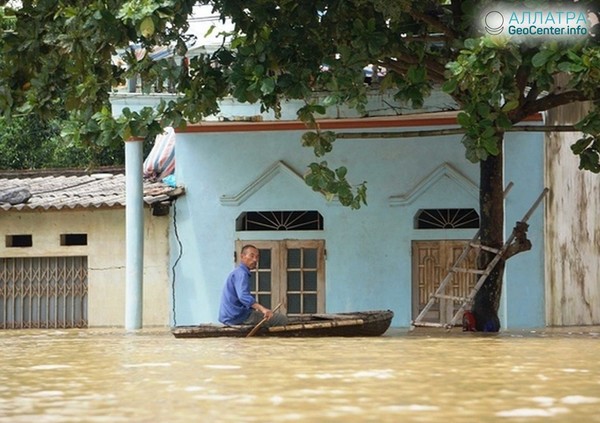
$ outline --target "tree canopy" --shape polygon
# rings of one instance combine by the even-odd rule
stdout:
[[[76,142],[60,136],[63,120],[58,118],[47,121],[36,115],[26,115],[12,118],[9,122],[6,118],[0,117],[0,169],[30,170],[37,169],[60,168],[93,168],[101,166],[123,166],[125,161],[125,153],[122,145],[103,146],[93,143],[84,144],[83,140]],[[153,144],[149,143],[144,146],[146,152],[149,152]]]
[[[0,108],[6,117],[33,112],[48,119],[63,109],[69,114],[69,122],[63,129],[63,135],[107,145],[135,136],[153,138],[165,125],[180,126],[218,112],[220,99],[228,95],[245,102],[259,102],[265,110],[280,112],[282,99],[303,99],[307,103],[298,113],[310,129],[301,140],[320,158],[332,150],[336,135],[319,129],[318,117],[325,107],[345,104],[363,112],[370,89],[392,90],[396,98],[418,107],[433,90],[443,89],[454,98],[461,109],[457,122],[465,129],[463,142],[467,158],[481,164],[481,186],[482,242],[497,246],[502,244],[502,143],[504,132],[532,114],[577,101],[594,101],[591,113],[575,126],[585,134],[571,149],[580,157],[580,168],[600,173],[600,59],[598,14],[593,1],[563,2],[550,1],[506,2],[463,0],[209,0],[96,0],[83,3],[70,0],[29,0],[13,5],[0,1],[15,24],[2,34],[0,68]],[[189,16],[197,5],[211,5],[223,18],[231,21],[235,29],[221,35],[224,43],[216,51],[192,57],[188,61],[154,60],[147,54],[138,59],[132,49],[133,44],[149,52],[159,46],[170,46],[178,56],[185,56]],[[171,77],[178,96],[153,108],[112,116],[110,93],[127,78],[138,73],[143,81]],[[336,194],[341,203],[357,209],[366,201],[366,184],[351,186],[344,166],[331,170],[325,160],[311,163],[305,180],[315,189]],[[495,35],[496,28],[486,19],[499,16],[532,37],[513,37],[506,33]],[[569,36],[534,37],[535,31],[549,24],[560,24],[580,31]],[[375,66],[373,83],[365,85],[362,70],[367,64]],[[488,295],[486,307],[497,310],[499,289]],[[314,100],[315,91],[328,93],[320,104]],[[567,75],[567,85],[557,83],[558,75]],[[113,62],[114,55],[121,55],[124,66]]]
[[[497,132],[509,128],[531,114],[565,103],[598,98],[600,55],[591,25],[588,34],[575,42],[564,38],[533,44],[512,42],[510,37],[497,37],[475,32],[475,23],[487,2],[467,0],[442,1],[328,0],[293,1],[189,0],[108,0],[80,3],[73,1],[43,1],[1,2],[10,21],[1,38],[0,76],[5,83],[0,88],[0,108],[6,117],[34,112],[47,119],[64,109],[70,114],[62,135],[107,146],[133,136],[153,138],[165,125],[181,126],[219,111],[219,99],[230,95],[241,101],[256,102],[278,113],[283,98],[305,99],[307,103],[298,115],[317,131],[307,133],[302,141],[320,156],[330,151],[336,135],[319,131],[314,121],[323,107],[344,104],[363,110],[369,91],[375,86],[365,86],[361,70],[369,63],[386,72],[375,84],[381,90],[394,90],[396,97],[418,107],[431,91],[442,86],[463,108],[458,120],[466,131],[463,141],[469,160],[483,160],[498,153]],[[233,21],[235,30],[223,35],[223,46],[214,52],[193,57],[188,63],[153,59],[147,54],[139,60],[132,50],[133,44],[150,52],[159,46],[170,46],[176,55],[185,56],[189,17],[197,5],[212,5],[222,18]],[[179,96],[154,108],[112,117],[110,93],[135,73],[144,81],[170,77]],[[345,204],[358,208],[365,199],[364,184],[353,197],[343,168],[334,172],[324,162],[310,164],[311,175],[307,181],[315,187],[338,194]],[[587,134],[572,150],[581,157],[581,167],[599,173],[598,108],[577,126]],[[566,88],[553,83],[558,73],[568,73],[571,77]],[[325,91],[329,94],[320,105],[311,101],[314,91]],[[531,2],[552,11],[555,2]],[[576,2],[578,10],[587,10],[593,2]],[[124,67],[114,62],[115,55],[121,55]]]

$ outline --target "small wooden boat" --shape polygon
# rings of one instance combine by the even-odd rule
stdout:
[[[328,314],[315,314],[298,317],[290,317],[288,324],[284,326],[262,327],[253,336],[290,337],[323,337],[334,336],[347,337],[380,336],[389,328],[394,313],[388,309],[378,311],[370,311]],[[238,337],[246,337],[254,327],[253,325],[240,325],[228,326],[216,324],[204,324],[192,326],[180,326],[170,329],[176,338]]]

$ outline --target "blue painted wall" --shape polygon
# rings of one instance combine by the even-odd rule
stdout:
[[[409,327],[411,318],[411,241],[429,239],[468,239],[474,235],[474,230],[414,230],[414,215],[421,208],[478,208],[477,189],[479,166],[466,161],[459,136],[387,139],[337,140],[332,154],[326,158],[332,167],[348,166],[350,181],[368,181],[368,206],[354,212],[312,191],[301,179],[308,163],[315,160],[311,150],[300,146],[301,131],[265,132],[243,133],[178,133],[176,146],[177,182],[186,187],[186,194],[177,200],[173,213],[178,240],[172,230],[171,265],[175,264],[175,324],[182,325],[217,321],[218,305],[222,284],[234,265],[233,257],[236,239],[325,239],[327,251],[326,272],[326,310],[331,312],[390,308],[395,312],[393,327]],[[544,326],[543,240],[543,213],[540,207],[530,221],[530,236],[534,245],[533,250],[509,260],[501,312],[503,328]],[[511,230],[543,188],[543,135],[527,133],[509,135],[506,144],[506,179],[516,183],[507,201],[507,231]],[[324,216],[324,230],[312,232],[235,232],[235,220],[242,212],[257,210],[317,210]],[[268,180],[259,180],[271,169]],[[413,127],[405,130],[420,130],[433,128]]]
[[[544,245],[544,202],[533,213],[528,222],[529,226],[528,237],[532,243],[532,250],[516,255],[507,261],[501,311],[501,317],[504,328],[529,328],[545,326]],[[511,180],[516,184],[507,197],[505,205],[505,214],[506,236],[509,236],[516,222],[520,221],[544,189],[544,177],[542,172],[544,156],[544,133],[511,133],[507,138],[505,144],[505,178],[507,182]]]

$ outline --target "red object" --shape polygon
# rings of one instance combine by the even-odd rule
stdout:
[[[463,315],[463,331],[476,331],[476,322],[475,317],[471,311],[465,311]]]

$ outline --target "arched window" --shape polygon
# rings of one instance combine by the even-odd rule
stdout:
[[[452,209],[422,209],[418,211],[415,217],[415,229],[464,229],[479,228],[479,214],[473,209],[463,209],[456,208]]]
[[[236,220],[236,231],[290,231],[313,230],[323,230],[323,218],[318,211],[257,211],[255,212],[245,212],[241,213]]]

